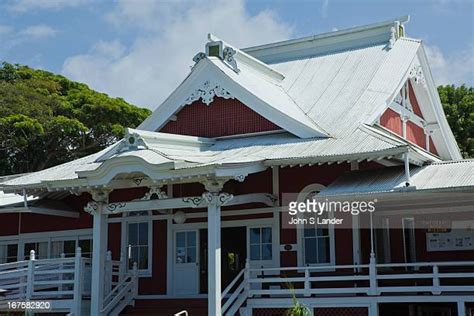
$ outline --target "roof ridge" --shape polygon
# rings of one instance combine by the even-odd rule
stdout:
[[[389,26],[395,23],[402,25],[410,20],[410,16],[406,15],[396,18],[376,23],[362,25],[335,31],[321,33],[294,39],[287,40],[271,43],[243,48],[242,50],[247,53],[251,53],[254,52],[278,47],[279,48],[307,42],[313,42],[317,40],[337,37],[351,34],[367,32],[368,31]],[[387,37],[387,42],[389,39]]]

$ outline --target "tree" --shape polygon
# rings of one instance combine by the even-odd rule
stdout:
[[[452,85],[438,87],[438,91],[442,102],[447,119],[459,146],[464,158],[470,158],[474,157],[474,90],[471,86],[469,88],[464,85],[457,87]]]
[[[112,98],[105,94],[89,89],[87,85],[69,80],[65,77],[41,70],[37,70],[21,65],[13,65],[4,62],[0,67],[0,175],[37,171],[97,152],[121,138],[126,127],[137,127],[151,112],[147,109],[139,108],[126,102],[120,98]]]

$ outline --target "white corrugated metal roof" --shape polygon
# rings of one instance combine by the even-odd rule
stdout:
[[[406,179],[403,167],[392,167],[372,170],[351,172],[342,176],[320,193],[323,195],[331,196],[336,195],[348,195],[366,193],[382,193],[406,190]],[[434,163],[426,166],[410,168],[410,191],[458,188],[474,188],[474,159],[469,160],[453,161]]]

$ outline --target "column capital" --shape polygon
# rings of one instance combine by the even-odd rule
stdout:
[[[100,211],[100,207],[101,203],[99,202],[93,201],[89,201],[84,208],[84,211],[90,214],[90,215],[94,215],[99,213]]]
[[[111,191],[111,189],[106,188],[102,188],[100,189],[94,189],[89,192],[91,194],[92,198],[95,202],[103,202],[107,203],[108,201],[109,194]]]
[[[228,181],[227,180],[219,179],[207,179],[202,182],[202,183],[207,191],[212,192],[214,193],[219,192],[223,189],[224,183]]]
[[[222,192],[221,193],[215,192],[204,192],[202,195],[203,199],[210,205],[215,204],[213,205],[219,206],[219,207],[224,205],[230,201],[233,197],[233,195],[228,193]]]

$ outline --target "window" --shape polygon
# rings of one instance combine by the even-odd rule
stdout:
[[[92,239],[82,239],[78,241],[78,245],[81,249],[81,256],[84,257],[91,258],[92,256],[92,248],[93,246]]]
[[[64,241],[52,241],[51,244],[51,258],[59,258],[63,254],[67,257],[73,257],[75,256],[76,248],[76,241],[74,240],[68,240]]]
[[[5,263],[13,262],[17,261],[18,249],[18,245],[16,244],[6,244],[4,245],[0,245],[0,264]]]
[[[315,227],[303,228],[303,242],[304,264],[307,265],[328,263],[330,262],[329,231],[327,225],[315,225]]]
[[[259,227],[257,228],[250,228],[249,231],[250,239],[249,237],[250,243],[250,260],[262,261],[267,260],[272,260],[272,227]]]
[[[137,262],[138,268],[140,270],[148,270],[149,266],[149,222],[143,222],[139,223],[128,223],[128,252],[129,268],[132,268],[134,262]]]
[[[197,252],[196,247],[197,242],[196,237],[196,231],[189,231],[185,232],[176,232],[176,263],[182,264],[183,263],[192,263],[196,262],[197,258],[196,256]]]
[[[25,243],[24,246],[24,257],[26,261],[30,258],[30,254],[31,250],[35,250],[35,259],[46,259],[49,257],[48,250],[48,241],[44,241],[46,242],[33,242]]]

